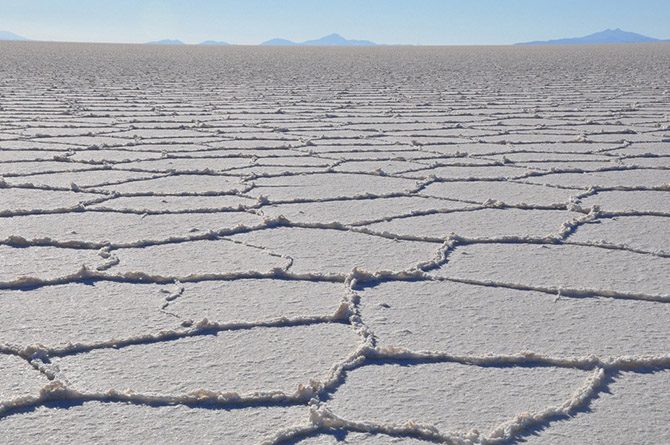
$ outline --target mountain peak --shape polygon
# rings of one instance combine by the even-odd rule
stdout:
[[[0,40],[9,41],[26,41],[30,39],[28,39],[24,37],[8,31],[0,31]]]
[[[286,39],[278,38],[275,38],[271,39],[260,44],[263,46],[293,46],[300,45],[297,43]]]
[[[608,28],[603,31],[597,32],[586,36],[573,38],[567,38],[543,41],[535,41],[519,43],[515,45],[583,45],[592,44],[596,45],[609,44],[638,43],[646,43],[659,41],[661,40],[632,32],[624,31],[620,28],[612,29]]]
[[[373,42],[365,40],[349,40],[337,33],[332,33],[318,39],[304,41],[302,42],[294,42],[289,40],[278,38],[272,39],[262,43],[261,45],[268,46],[372,46],[377,45]]]

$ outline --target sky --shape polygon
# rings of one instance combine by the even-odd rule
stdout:
[[[220,40],[237,44],[255,44],[278,37],[299,41],[317,38],[332,33],[339,33],[347,38],[371,40],[382,44],[460,45],[510,44],[522,41],[582,36],[609,28],[618,28],[659,38],[670,39],[670,0],[0,0],[0,31],[10,31],[34,40],[135,43],[164,39],[178,39],[188,43],[196,43],[206,40]]]

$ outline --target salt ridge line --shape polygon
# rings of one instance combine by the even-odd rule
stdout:
[[[215,407],[230,409],[258,406],[281,406],[302,404],[309,399],[311,392],[308,388],[300,389],[294,394],[286,394],[280,391],[251,393],[242,395],[234,392],[220,392],[203,389],[182,395],[158,395],[138,394],[131,390],[111,390],[104,392],[82,392],[69,387],[59,380],[55,380],[41,388],[38,395],[25,396],[0,402],[0,418],[20,412],[43,406],[51,402],[58,402],[81,403],[95,401],[111,403],[130,403],[149,406],[168,406],[179,405],[208,408]]]
[[[294,152],[296,156],[308,158],[313,157],[324,159],[333,159],[329,154],[370,152],[371,153],[380,153],[380,150],[351,150],[316,152],[312,149],[304,150],[299,149],[313,146],[313,143],[295,146],[285,147],[246,148],[248,149],[233,150],[227,154],[221,152],[227,149],[216,147],[208,147],[200,149],[184,151],[175,150],[167,151],[165,149],[153,151],[145,149],[143,152],[161,154],[158,158],[146,160],[156,160],[164,158],[182,159],[209,158],[252,158],[259,156],[256,154],[244,154],[245,151],[269,151],[281,149],[288,149]],[[86,165],[101,165],[112,167],[117,164],[127,164],[128,160],[112,161],[114,160],[98,161],[76,160],[69,158],[78,153],[93,153],[102,150],[133,153],[137,151],[125,146],[107,146],[81,148],[75,151],[71,148],[62,151],[66,156],[54,155],[55,159],[42,158],[35,160],[26,160],[26,162],[44,162],[58,160],[65,162],[80,163]],[[588,152],[564,150],[560,152],[554,152],[546,150],[528,149],[509,150],[509,149],[469,155],[477,159],[486,159],[487,156],[525,153],[564,154],[572,154],[578,156],[583,156],[597,154],[608,157],[614,161],[621,159],[649,156],[656,157],[660,155],[648,154],[629,155],[611,154],[607,152]],[[468,152],[445,153],[428,149],[425,153],[432,156],[420,157],[416,159],[439,161],[438,158],[448,159],[461,158],[469,156]],[[417,152],[409,146],[394,144],[386,144],[390,151],[398,151]],[[630,144],[624,144],[606,148],[608,151],[619,150],[632,146]],[[514,164],[521,161],[515,161],[495,159],[491,159],[491,162],[496,163]],[[193,156],[198,154],[217,151],[217,155],[205,156]],[[268,154],[262,157],[272,158],[283,157],[282,155]],[[28,148],[11,150],[15,152],[30,151],[36,151]],[[169,146],[169,141],[165,144],[160,144]],[[367,158],[372,160],[377,158]]]
[[[276,217],[266,217],[258,224],[250,226],[241,224],[231,227],[184,236],[174,236],[158,239],[139,240],[130,242],[97,242],[78,240],[59,241],[48,237],[30,240],[18,235],[12,235],[0,241],[1,244],[17,247],[44,246],[79,249],[96,249],[107,248],[113,250],[189,242],[190,241],[220,239],[234,234],[247,233],[281,227],[309,229],[317,229],[354,232],[388,239],[434,243],[443,243],[448,237],[413,236],[397,234],[385,231],[372,230],[363,225],[351,224],[344,224],[336,222],[322,223],[294,222],[280,215]],[[549,235],[545,237],[525,237],[475,238],[469,242],[492,242],[496,240],[500,242],[516,239],[527,242],[545,242],[550,243],[559,239],[564,239],[564,230],[570,230],[594,218],[588,214],[585,218],[564,222],[555,236]],[[461,209],[448,209],[444,212],[439,211],[424,214],[441,214],[473,211],[500,207],[496,206],[481,206]],[[420,216],[424,213],[417,213],[406,217]],[[261,217],[250,210],[245,212]]]
[[[297,164],[272,164],[268,165],[255,163],[244,166],[235,166],[214,170],[208,170],[181,168],[175,168],[153,169],[132,167],[116,167],[120,162],[100,161],[94,164],[101,166],[75,170],[79,171],[89,171],[108,170],[158,174],[159,173],[179,175],[199,175],[244,177],[266,177],[293,176],[326,173],[358,174],[363,175],[367,174],[403,178],[407,178],[410,173],[424,171],[442,167],[453,167],[484,168],[504,165],[522,170],[529,170],[528,162],[518,165],[509,161],[492,161],[487,164],[455,163],[435,162],[411,169],[402,170],[396,173],[378,173],[361,170],[336,171],[334,168],[347,162],[356,162],[352,160],[347,161],[341,159],[328,166],[317,167],[310,164],[303,165]],[[540,176],[543,174],[593,172],[619,170],[638,170],[659,169],[664,170],[668,167],[653,167],[641,165],[619,165],[611,167],[606,166],[594,169],[586,170],[579,168],[559,168],[553,167],[543,170],[532,170],[517,178]],[[315,167],[311,172],[294,172],[290,170],[278,173],[254,174],[246,174],[236,175],[235,171],[253,166],[258,166],[295,168],[300,167]],[[58,174],[76,171],[70,169],[60,170],[56,169],[22,173],[5,173],[5,177],[11,178]],[[64,164],[71,163],[92,164],[94,161],[78,161],[70,160]],[[23,162],[52,162],[52,160],[43,159],[34,161],[29,159]],[[175,159],[203,159],[203,158],[183,156]],[[538,164],[542,162],[562,162],[558,161],[532,161],[531,164]],[[160,159],[171,159],[170,155]],[[491,178],[477,178],[483,180],[491,180]],[[603,162],[599,161],[581,161],[584,162]],[[4,161],[7,163],[15,161]]]
[[[344,282],[348,275],[339,273],[296,273],[277,268],[269,272],[261,272],[257,271],[201,274],[195,274],[183,276],[153,275],[141,272],[130,272],[118,274],[111,274],[90,269],[84,266],[78,272],[68,275],[47,279],[32,277],[22,277],[12,281],[0,282],[0,289],[28,289],[90,281],[105,281],[144,284],[173,284],[176,280],[185,283],[192,283],[212,281],[232,281],[244,279],[268,279],[322,282]],[[600,297],[661,302],[670,301],[668,296],[618,292],[609,290],[587,289],[574,289],[563,287],[536,286],[489,280],[478,280],[455,277],[439,277],[428,275],[422,270],[416,269],[396,272],[388,271],[379,271],[372,273],[356,269],[353,272],[358,284],[368,286],[387,281],[450,281],[486,287],[507,287],[513,289],[535,291],[567,297],[584,298],[596,298]],[[441,253],[435,260],[425,262],[421,265],[427,269],[437,268],[447,259]]]
[[[405,348],[390,346],[372,348],[366,355],[371,362],[380,364],[404,362],[408,361],[414,363],[456,363],[464,365],[486,367],[502,367],[506,366],[531,367],[536,367],[540,366],[586,370],[601,369],[605,370],[631,372],[641,372],[656,371],[670,368],[670,354],[621,356],[599,356],[595,355],[558,357],[526,351],[515,354],[455,355],[441,351],[413,351]]]
[[[1,217],[21,216],[35,214],[70,213],[82,211],[148,214],[211,213],[233,211],[243,211],[261,208],[268,205],[325,202],[355,200],[368,200],[401,197],[416,197],[458,202],[475,205],[483,205],[477,201],[443,197],[421,194],[417,195],[411,192],[399,192],[384,194],[371,194],[325,198],[286,200],[268,200],[262,197],[256,198],[259,202],[255,205],[240,205],[236,207],[204,208],[177,210],[124,209],[101,207],[86,207],[126,196],[116,191],[110,193],[106,191],[90,192],[82,190],[83,193],[104,194],[100,198],[87,201],[68,207],[53,209],[40,209],[11,211],[7,210],[0,212]],[[549,205],[525,204],[521,203],[517,204],[490,200],[483,203],[484,207],[529,209],[533,210],[568,209],[575,211],[589,212],[590,210],[581,210],[579,206],[560,203]],[[586,191],[574,197],[577,201],[600,192],[613,191],[668,191],[666,186],[658,187],[591,187]],[[668,212],[640,211],[632,211],[614,212],[598,211],[602,217],[631,216],[668,216]],[[69,188],[54,188],[13,185],[6,185],[5,188],[15,188],[38,189],[58,191],[71,191]],[[525,184],[542,187],[566,188],[561,186],[520,182],[520,184]],[[356,222],[349,225],[364,225],[368,222]],[[252,199],[252,197],[239,193],[235,195]],[[398,214],[397,218],[406,217]],[[407,214],[408,217],[415,214]]]
[[[118,338],[86,343],[69,343],[63,346],[50,346],[39,344],[28,345],[23,347],[15,345],[4,345],[2,350],[11,355],[17,355],[28,360],[41,360],[84,353],[100,349],[119,349],[130,346],[167,342],[190,337],[207,336],[221,332],[248,330],[259,328],[310,326],[329,323],[348,324],[347,309],[346,303],[342,303],[334,315],[323,315],[292,317],[278,317],[266,320],[254,321],[241,321],[221,323],[204,319],[197,321],[183,320],[177,328],[162,330],[156,333],[150,333],[123,338]]]
[[[670,367],[670,356],[644,357],[619,357],[603,360],[592,356],[580,358],[552,358],[530,353],[502,356],[457,356],[436,352],[414,352],[392,348],[366,350],[366,357],[374,359],[391,359],[414,360],[418,362],[454,362],[474,366],[553,366],[595,370],[595,372],[570,400],[557,407],[550,407],[536,414],[523,414],[498,426],[486,437],[481,440],[472,432],[464,435],[476,438],[475,442],[464,443],[497,443],[515,436],[530,425],[537,425],[546,420],[551,421],[558,417],[567,417],[593,395],[595,386],[603,386],[606,370],[645,371]],[[68,388],[58,381],[42,389],[40,398],[29,397],[2,402],[3,411],[41,405],[52,400],[130,402],[150,405],[179,404],[190,406],[205,406],[213,403],[227,406],[240,407],[258,404],[304,403],[312,398],[314,390],[323,391],[329,388],[313,381],[310,387],[300,386],[295,394],[287,395],[281,392],[259,393],[248,395],[202,390],[180,396],[147,396],[130,392],[111,390],[106,393],[82,393]],[[411,437],[428,438],[414,429],[403,429],[391,424],[384,425],[343,421],[326,409],[314,414],[314,406],[311,410],[314,426],[323,430],[338,429],[366,432],[378,431],[387,434]],[[347,359],[348,369],[333,370],[335,375],[366,365],[359,360]],[[441,441],[456,437],[464,437],[463,433],[434,436]],[[296,433],[315,432],[314,427]],[[65,394],[63,398],[54,396],[53,392]],[[282,440],[286,440],[285,434],[279,434]],[[438,431],[430,427],[431,434]],[[4,411],[0,415],[11,414]],[[361,430],[361,425],[369,425]]]
[[[245,191],[241,191],[233,190],[229,192],[212,192],[194,193],[186,192],[177,195],[151,192],[145,193],[124,193],[116,191],[111,192],[107,190],[95,190],[91,193],[100,193],[109,195],[111,199],[129,196],[189,196],[200,195],[204,196],[219,195],[243,195],[254,188],[255,184],[250,184]],[[400,196],[412,196],[419,192],[428,185],[437,182],[443,182],[434,177],[430,177],[425,180],[418,183],[415,189],[404,192],[397,192],[390,194],[376,195],[378,194],[368,194],[349,196],[343,196],[342,199],[369,198],[369,199],[376,198]],[[50,190],[68,191],[68,188],[57,188],[40,186],[39,188]],[[293,203],[304,202],[299,200],[290,200],[288,201],[273,201],[272,204],[281,203]],[[38,188],[31,185],[33,184],[22,184],[21,187],[26,188]],[[145,178],[130,179],[129,182],[142,181],[146,180]],[[460,179],[456,182],[467,182],[469,179]],[[353,173],[341,172],[344,174],[351,174]],[[338,199],[336,198],[328,198],[331,199]],[[318,203],[318,200],[313,201]],[[503,180],[503,178],[498,179]]]
[[[649,250],[634,248],[626,245],[610,243],[606,241],[601,241],[583,242],[566,240],[562,244],[569,245],[583,246],[594,247],[601,247],[606,249],[617,250],[621,250],[628,251],[633,253],[637,253],[651,255],[663,258],[670,258],[670,252],[666,252],[662,250]],[[640,216],[639,214],[634,216]]]
[[[448,276],[443,277],[434,277],[429,279],[436,281],[448,281],[485,287],[500,287],[518,290],[535,291],[562,297],[579,298],[599,298],[597,297],[627,300],[634,300],[664,303],[670,302],[670,294],[659,294],[629,293],[610,290],[576,288],[572,288],[561,286],[556,287],[550,286],[539,286],[523,284],[492,280],[481,280]]]
[[[155,174],[153,175],[136,178],[128,178],[123,180],[102,182],[91,185],[81,186],[73,182],[71,182],[69,187],[65,187],[42,184],[10,182],[9,185],[21,188],[26,188],[59,191],[64,191],[83,192],[88,191],[94,194],[106,194],[110,195],[115,192],[102,189],[100,187],[112,186],[135,182],[163,178],[161,177],[172,176],[171,174]],[[109,168],[101,169],[97,170],[111,172],[115,170]],[[80,171],[80,173],[86,173],[89,171]],[[24,178],[27,176],[23,176],[20,178]]]
[[[279,445],[283,443],[294,443],[296,439],[312,436],[316,434],[340,430],[373,434],[381,434],[401,438],[413,438],[429,442],[453,445],[497,445],[507,443],[524,436],[524,432],[530,427],[547,427],[554,421],[571,417],[575,412],[588,406],[593,399],[603,390],[608,380],[608,375],[603,369],[597,368],[573,395],[561,405],[548,407],[538,412],[521,414],[499,425],[487,434],[482,434],[476,430],[465,432],[441,432],[434,426],[413,421],[409,421],[403,424],[347,420],[336,415],[325,405],[314,402],[310,404],[310,421],[312,425],[305,427],[292,427],[281,431],[261,443],[264,445]]]
[[[352,272],[359,282],[378,282],[386,280],[444,280],[491,287],[504,287],[521,290],[533,290],[555,295],[560,294],[566,297],[584,298],[589,297],[601,297],[667,302],[670,297],[663,295],[651,295],[640,293],[626,293],[609,290],[560,288],[541,286],[535,286],[496,281],[467,279],[452,276],[442,277],[426,276],[425,272],[437,269],[448,263],[448,254],[458,247],[477,244],[571,244],[564,242],[577,226],[593,220],[596,214],[592,213],[563,224],[561,232],[542,238],[506,237],[491,239],[482,238],[472,239],[450,235],[437,251],[434,259],[421,262],[411,269],[396,272],[384,271],[373,273],[357,270]],[[164,284],[177,281],[184,282],[237,279],[251,277],[264,277],[286,279],[292,277],[300,279],[306,275],[292,275],[287,272],[293,262],[292,258],[286,258],[288,262],[283,270],[275,269],[269,273],[255,272],[180,276],[170,276],[150,275],[139,272],[130,272],[122,274],[107,274],[102,272],[112,267],[119,261],[118,257],[110,255],[111,246],[103,245],[100,254],[106,261],[97,267],[97,272],[90,271],[85,266],[75,274],[46,280],[34,277],[24,277],[8,282],[0,282],[0,288],[12,289],[70,283],[85,280],[103,280],[129,282]],[[345,281],[345,274],[326,275],[315,273],[307,275],[311,279]],[[286,227],[284,218],[270,221],[270,227],[263,225],[259,230]],[[306,225],[302,228],[316,228],[349,231],[347,227],[321,227],[321,225]],[[579,243],[608,250],[614,247],[595,244]],[[633,250],[616,246],[615,250]],[[246,229],[235,233],[249,233]],[[186,242],[180,238],[175,242]],[[91,245],[84,248],[98,248]],[[392,234],[390,239],[397,239]]]
[[[143,272],[130,272],[119,274],[110,274],[90,269],[83,265],[78,271],[72,274],[48,279],[43,279],[32,277],[23,277],[7,282],[0,282],[0,289],[32,289],[40,287],[75,283],[85,281],[107,281],[142,284],[146,283],[161,284],[172,284],[177,280],[183,283],[211,281],[229,281],[245,279],[271,279],[324,282],[344,282],[347,274],[335,273],[301,273],[287,272],[282,268],[276,268],[268,272],[250,271],[242,272],[193,274],[180,277],[148,274]],[[385,274],[375,274],[375,276],[385,276]],[[401,273],[399,277],[406,276]]]
[[[537,176],[560,173],[575,173],[596,172],[622,170],[665,170],[670,169],[670,167],[663,167],[637,166],[633,165],[629,166],[619,165],[617,166],[609,166],[586,170],[578,168],[553,168],[548,171],[529,171],[522,176],[524,177]],[[98,169],[148,173],[194,174],[227,176],[227,172],[243,167],[233,167],[217,171],[205,170],[181,170],[167,169],[163,171],[124,167],[125,168],[115,168],[113,162],[107,161],[102,167],[92,168],[85,171],[94,171]],[[312,172],[286,172],[274,174],[269,174],[257,175],[257,177],[297,176],[324,173],[343,173],[368,175],[374,175],[377,173],[364,171],[344,172],[338,172],[327,169],[323,171],[316,169]],[[461,166],[472,168],[484,168],[499,165],[510,165],[523,170],[530,170],[525,166],[514,166],[514,163],[506,163],[502,161],[497,161],[489,165],[475,164],[465,164],[461,165],[457,164],[451,164],[443,165],[438,162],[437,165],[430,165],[425,168],[410,171],[416,171],[427,170],[444,166],[450,166],[454,167]],[[57,173],[64,173],[72,170],[51,170],[37,173],[14,174],[10,173],[6,174],[7,177],[20,177],[41,175]],[[385,173],[384,176],[403,178],[402,172],[395,174]],[[507,180],[506,176],[499,178],[486,178],[486,180]],[[70,160],[71,163],[78,163],[79,161]],[[441,181],[448,181],[444,177]]]
[[[293,223],[281,216],[274,218],[266,218],[260,225],[252,226],[238,225],[232,228],[206,232],[184,237],[174,237],[153,241],[144,240],[128,243],[121,243],[74,241],[59,242],[48,238],[37,240],[29,240],[16,236],[11,236],[1,243],[15,247],[46,246],[81,249],[104,249],[105,254],[100,253],[103,258],[108,258],[108,253],[112,250],[178,243],[200,240],[222,239],[229,235],[272,229],[280,227],[329,230],[357,232],[384,238],[435,243],[442,243],[446,241],[442,238],[436,239],[429,237],[403,237],[392,233],[372,231],[366,228],[351,227],[337,223],[324,224],[316,223]],[[517,242],[524,243],[555,243],[564,240],[579,225],[594,220],[594,214],[590,213],[582,217],[563,223],[557,234],[539,238],[527,237],[510,237],[468,239],[454,235],[448,235],[446,243],[453,243],[457,241],[461,244]],[[420,263],[416,268],[420,269],[424,266]]]

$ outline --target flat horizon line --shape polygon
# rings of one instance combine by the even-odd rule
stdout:
[[[578,45],[572,44],[565,44],[527,45],[516,43],[456,44],[421,44],[399,43],[390,44],[378,43],[371,45],[276,45],[250,44],[243,44],[231,43],[216,45],[210,45],[199,43],[161,44],[160,41],[152,42],[120,42],[98,41],[42,40],[28,39],[30,40],[0,40],[0,44],[34,44],[38,43],[57,44],[130,45],[165,47],[169,48],[192,47],[215,48],[246,47],[281,48],[337,48],[360,49],[368,49],[390,47],[518,47],[562,47],[619,46],[665,44],[670,43],[670,39],[650,42],[616,43],[604,43],[582,44]]]

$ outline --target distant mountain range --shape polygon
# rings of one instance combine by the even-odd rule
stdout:
[[[571,45],[645,43],[660,42],[670,42],[670,39],[666,40],[651,37],[636,33],[625,31],[618,29],[609,29],[582,37],[557,39],[553,40],[522,42],[514,45],[538,46],[543,45]],[[338,34],[334,33],[317,39],[298,42],[280,38],[272,39],[259,44],[263,46],[377,46],[374,42],[366,40],[353,40],[347,39]],[[0,31],[0,41],[28,41],[28,38],[6,31]],[[175,39],[164,39],[146,43],[153,45],[187,45],[183,41]],[[198,44],[206,46],[229,46],[228,42],[212,40],[207,40]]]
[[[518,43],[515,45],[578,45],[601,44],[614,44],[637,43],[647,43],[665,41],[663,40],[654,38],[631,32],[627,32],[617,28],[618,29],[609,29],[582,37],[561,39],[542,41],[535,41]]]
[[[6,31],[0,31],[0,40],[11,41],[27,41],[28,39],[22,36]]]
[[[262,46],[372,46],[377,45],[373,42],[365,40],[350,40],[345,38],[338,34],[334,33],[315,40],[309,40],[301,42],[296,42],[284,39],[277,38],[261,43]],[[181,40],[171,39],[162,40],[147,42],[147,44],[158,45],[185,45]],[[231,45],[229,43],[222,41],[207,40],[198,45],[217,46]]]
[[[318,39],[300,42],[296,42],[284,39],[277,38],[261,43],[262,46],[375,46],[376,43],[366,40],[350,40],[345,38],[338,34],[334,33]]]

